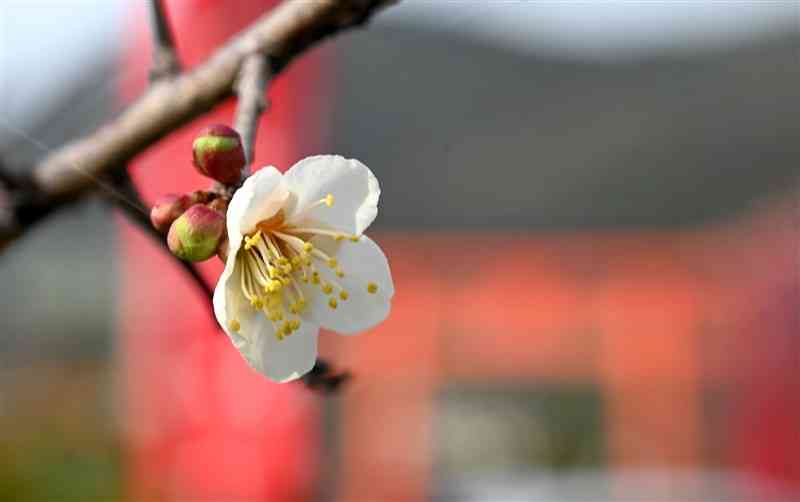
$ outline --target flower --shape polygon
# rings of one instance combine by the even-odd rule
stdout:
[[[354,334],[373,327],[387,317],[394,288],[386,257],[376,243],[362,234],[375,218],[380,191],[377,180],[369,169],[360,161],[327,155],[306,158],[293,166],[283,175],[272,166],[265,167],[250,176],[232,198],[227,212],[228,252],[225,268],[215,289],[213,302],[216,318],[235,346],[252,367],[274,381],[284,382],[296,379],[309,371],[316,362],[318,330],[322,327],[343,334]]]

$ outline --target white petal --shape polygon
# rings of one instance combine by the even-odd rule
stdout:
[[[239,287],[239,271],[236,266],[236,256],[241,245],[241,234],[237,234],[238,238],[230,240],[228,255],[224,269],[216,285],[213,297],[214,313],[219,324],[229,336],[233,337],[229,324],[234,320],[241,322],[239,317],[244,317],[248,312],[249,303],[243,296]],[[232,234],[229,226],[229,239]]]
[[[272,324],[262,313],[255,316],[256,321],[252,326],[256,331],[256,336],[248,338],[253,342],[248,341],[237,347],[253,369],[263,374],[273,381],[280,382],[287,382],[299,378],[311,370],[317,359],[317,344],[319,327],[315,324],[307,321],[301,322],[299,329],[281,340],[276,338]]]
[[[239,283],[241,271],[235,264],[235,255],[231,254],[214,293],[214,308],[216,317],[233,344],[253,369],[278,382],[287,382],[298,378],[308,372],[315,364],[317,352],[318,325],[308,320],[301,323],[300,328],[289,336],[280,341],[276,338],[274,326],[263,313],[252,308],[246,298],[242,295]],[[230,323],[235,320],[239,324],[237,332],[232,330]]]
[[[287,221],[294,224],[320,225],[346,233],[360,235],[372,222],[376,216],[380,190],[377,179],[367,167],[357,160],[331,155],[307,157],[297,163],[284,174],[284,183],[292,194],[287,203],[286,211]],[[323,204],[310,209],[311,205],[327,196],[331,193],[334,197],[333,207],[329,207]]]
[[[259,170],[246,179],[243,185],[235,193],[229,205],[227,212],[227,225],[229,237],[231,242],[235,239],[241,239],[242,235],[249,233],[253,230],[256,224],[274,215],[285,203],[289,194],[285,186],[282,182],[282,174],[270,165]]]
[[[362,236],[358,242],[343,241],[337,242],[327,237],[317,237],[311,240],[314,246],[331,256],[335,256],[345,275],[341,278],[336,277],[335,273],[325,265],[318,262],[317,269],[324,281],[338,283],[348,292],[348,300],[343,300],[336,295],[338,305],[336,309],[331,309],[328,304],[329,297],[321,293],[319,286],[301,283],[310,305],[303,315],[308,317],[323,327],[342,334],[353,334],[371,328],[385,319],[389,315],[394,288],[387,259],[377,244],[366,236]],[[368,293],[367,289],[368,283],[375,283],[378,288],[375,294]]]

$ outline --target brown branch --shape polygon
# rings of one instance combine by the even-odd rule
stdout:
[[[271,75],[276,75],[299,54],[317,42],[340,31],[363,24],[379,8],[395,2],[395,0],[287,0],[262,17],[220,49],[207,61],[188,73],[155,82],[146,92],[121,115],[87,137],[65,145],[49,155],[34,168],[24,199],[35,201],[34,216],[23,222],[17,215],[17,221],[0,227],[0,247],[14,239],[46,214],[92,189],[100,178],[116,166],[127,164],[132,158],[164,136],[209,110],[232,94],[235,80],[245,59],[256,52],[269,59]]]
[[[150,31],[152,36],[153,45],[152,50],[152,66],[149,75],[151,82],[179,74],[181,70],[180,62],[175,49],[174,38],[170,29],[167,17],[162,0],[148,0],[149,10],[149,19],[151,27]]]
[[[235,128],[241,136],[245,155],[246,163],[243,168],[242,179],[250,175],[250,166],[254,157],[255,139],[258,127],[259,118],[268,105],[265,94],[270,76],[270,68],[267,60],[261,53],[256,53],[247,57],[242,65],[236,85],[236,91],[238,99],[235,122]]]

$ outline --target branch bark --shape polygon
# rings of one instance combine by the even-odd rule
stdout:
[[[241,136],[245,155],[246,163],[243,168],[242,179],[250,175],[250,166],[254,157],[254,148],[259,119],[268,105],[265,94],[270,76],[268,61],[262,54],[256,53],[247,57],[242,66],[236,86],[238,101],[235,122],[235,128]]]
[[[190,72],[168,79],[159,80],[121,115],[87,137],[65,145],[43,159],[33,170],[24,200],[35,200],[33,217],[0,226],[0,247],[22,234],[34,223],[60,206],[81,196],[96,185],[97,180],[116,166],[127,164],[133,157],[169,133],[209,110],[232,94],[235,81],[245,59],[252,54],[260,54],[267,58],[272,76],[281,72],[295,57],[317,42],[340,31],[363,24],[380,8],[397,0],[287,0],[262,17],[220,49],[207,61]]]
[[[174,37],[170,29],[167,17],[162,0],[148,0],[149,10],[149,19],[151,27],[150,31],[152,36],[153,44],[152,66],[150,72],[150,80],[154,81],[176,75],[181,72],[181,65],[175,47]]]

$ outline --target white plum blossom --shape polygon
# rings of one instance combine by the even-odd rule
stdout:
[[[386,257],[376,243],[362,234],[376,216],[380,189],[374,174],[359,161],[331,155],[307,157],[282,174],[272,166],[260,169],[247,179],[231,200],[226,215],[229,249],[225,267],[216,287],[213,300],[215,315],[234,345],[253,368],[274,381],[284,382],[296,379],[309,371],[316,362],[318,332],[321,327],[343,334],[353,334],[373,327],[387,317],[394,288]]]

